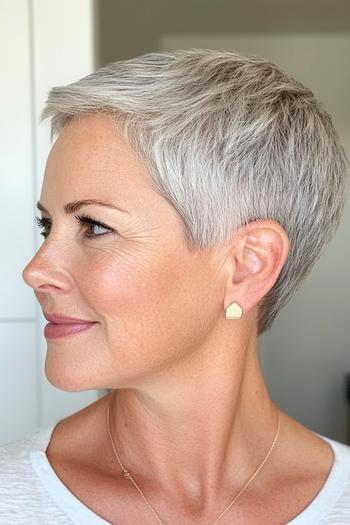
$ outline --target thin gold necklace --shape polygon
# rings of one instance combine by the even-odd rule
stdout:
[[[110,425],[110,408],[112,401],[113,396],[116,394],[116,389],[111,395],[108,405],[107,416],[107,428],[110,440],[115,456],[119,463],[122,470],[123,475],[126,479],[130,479],[146,503],[150,508],[157,520],[160,524],[165,525],[164,523],[146,498],[137,484],[134,480],[129,471],[125,468],[121,462],[117,453],[113,439],[111,434]],[[270,455],[274,447],[278,437],[280,426],[280,412],[277,408],[278,418],[278,422],[276,434],[272,444],[267,454],[261,464],[234,498],[228,506],[215,520],[212,525],[215,525],[219,520],[229,509],[251,482],[262,468]]]

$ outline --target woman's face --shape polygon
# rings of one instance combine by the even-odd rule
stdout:
[[[100,115],[87,115],[65,127],[49,154],[39,203],[48,211],[39,214],[50,222],[45,228],[47,237],[23,272],[24,281],[32,287],[43,311],[97,322],[88,330],[58,339],[47,338],[47,351],[45,371],[49,381],[60,389],[76,391],[88,389],[135,386],[147,377],[154,376],[177,363],[185,356],[198,348],[212,330],[219,316],[223,316],[223,282],[208,251],[191,254],[186,248],[182,222],[173,207],[151,187],[149,175],[141,160],[121,138],[115,126],[108,117]],[[71,202],[85,199],[94,199],[123,208],[126,213],[110,207],[89,204],[72,213],[65,213],[64,206]],[[106,225],[108,229],[94,225],[82,224],[76,219],[77,215],[90,217]]]

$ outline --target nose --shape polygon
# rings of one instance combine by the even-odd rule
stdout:
[[[34,256],[32,259],[22,271],[22,277],[26,284],[32,288],[36,292],[52,291],[65,293],[71,289],[73,285],[73,281],[72,277],[66,268],[65,269],[62,263],[62,258],[60,259],[59,254],[47,253],[43,245]]]

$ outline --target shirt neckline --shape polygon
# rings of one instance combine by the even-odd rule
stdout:
[[[81,501],[78,497],[73,494],[58,476],[51,465],[45,452],[54,429],[60,420],[42,429],[38,432],[34,447],[30,453],[31,464],[38,477],[41,484],[48,493],[59,509],[77,525],[85,525],[89,522],[89,525],[114,525],[101,517]]]
[[[41,483],[64,514],[68,516],[77,525],[112,525],[94,512],[73,494],[58,476],[49,462],[45,452],[55,427],[60,421],[58,421],[37,432],[36,444],[30,453],[31,463]],[[316,525],[320,519],[330,512],[341,492],[343,485],[350,480],[350,447],[340,442],[314,432],[318,436],[329,443],[332,448],[334,455],[333,464],[326,480],[314,499],[301,512],[285,525]]]

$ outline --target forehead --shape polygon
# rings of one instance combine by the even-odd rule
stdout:
[[[123,140],[119,131],[118,132],[117,120],[112,117],[112,115],[96,114],[79,114],[70,121],[62,130],[55,144],[61,143],[62,144],[68,141],[77,146],[82,142],[91,141],[102,146],[104,141],[111,143],[115,143],[115,146],[126,146],[126,144]]]
[[[175,228],[182,229],[182,222],[174,207],[154,188],[147,168],[138,154],[125,142],[112,118],[104,115],[85,115],[74,120],[65,127],[51,149],[47,161],[40,199],[43,205],[51,209],[63,209],[64,204],[72,201],[86,199],[96,199],[118,205],[128,210],[133,220],[140,220],[144,223],[161,224],[165,227],[171,225],[175,233]]]
[[[113,189],[117,189],[119,195],[130,191],[142,193],[144,199],[146,190],[151,191],[151,180],[147,169],[138,154],[126,143],[112,118],[104,115],[85,115],[71,121],[63,130],[51,149],[47,160],[44,181],[44,185],[50,183],[51,188],[59,184],[61,190],[68,185],[73,198],[74,189],[78,190],[80,199],[82,187],[87,191],[107,193]]]

